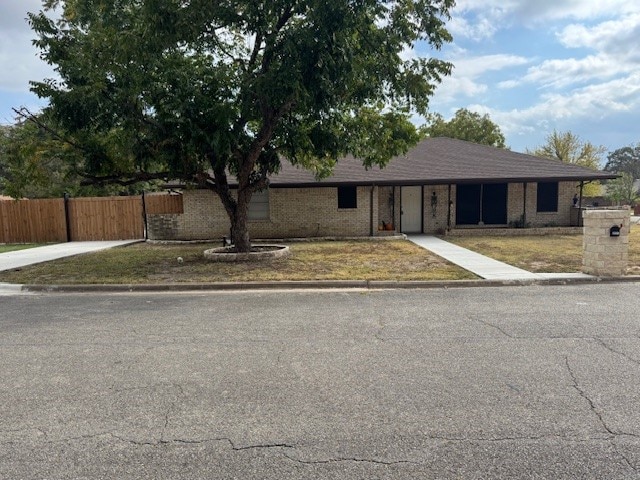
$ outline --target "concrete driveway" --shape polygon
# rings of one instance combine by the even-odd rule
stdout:
[[[0,310],[0,478],[15,479],[347,479],[640,479],[640,332],[638,284],[356,292],[352,291],[105,295],[101,294],[6,296]]]

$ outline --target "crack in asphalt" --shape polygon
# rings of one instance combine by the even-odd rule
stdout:
[[[624,463],[637,473],[638,473],[639,469],[634,465],[626,455],[621,452],[616,444],[612,443],[612,445],[616,453],[623,459]]]
[[[589,405],[591,410],[596,416],[599,422],[609,435],[611,436],[609,440],[613,448],[627,466],[628,466],[637,473],[638,470],[632,463],[628,457],[627,457],[620,451],[615,443],[615,439],[620,436],[629,436],[634,437],[637,435],[620,432],[615,432],[608,426],[603,417],[601,412],[597,409],[594,402],[580,386],[569,362],[568,357],[565,356],[565,364],[573,383],[573,387],[579,394]]]
[[[607,350],[624,358],[634,364],[640,366],[640,361],[636,360],[625,353],[621,351],[615,349],[604,341],[603,339],[598,337],[594,337],[594,340],[600,345]]]
[[[232,450],[239,451],[255,449],[284,448],[295,448],[294,446],[286,443],[271,443],[247,445],[237,446],[229,437],[222,437],[199,439],[192,440],[179,438],[165,439],[161,438],[155,441],[142,441],[130,439],[111,433],[108,434],[120,441],[140,446],[165,446],[171,444],[201,444],[219,442],[225,442],[229,444]]]
[[[391,461],[387,461],[354,457],[345,457],[331,458],[319,460],[305,460],[293,457],[283,452],[284,457],[294,462],[308,465],[317,464],[325,464],[346,462],[363,463],[367,463],[379,465],[388,466],[403,464],[409,464],[420,465],[420,463],[406,460]]]
[[[176,390],[177,388],[177,393],[174,400],[172,401],[164,415],[164,424],[160,436],[161,440],[164,439],[164,436],[169,424],[171,412],[175,409],[178,403],[180,397],[184,397],[185,396],[183,387],[179,384],[171,384]]]
[[[507,337],[512,339],[517,338],[509,333],[501,327],[499,326],[483,320],[479,318],[472,317],[471,320],[474,320],[484,325],[492,328],[498,331]]]
[[[494,437],[479,437],[475,438],[471,437],[458,437],[436,436],[428,436],[428,440],[435,440],[456,443],[490,443],[528,441],[535,441],[549,439],[554,439],[577,443],[597,441],[609,441],[611,436],[601,437],[594,436],[586,438],[571,437],[558,434],[546,434],[544,435],[533,435]]]
[[[591,411],[597,418],[602,427],[605,429],[608,434],[615,437],[618,434],[615,432],[607,425],[598,409],[593,401],[580,386],[574,373],[569,362],[568,357],[564,356],[565,364],[573,383],[573,387],[579,394],[589,405]]]

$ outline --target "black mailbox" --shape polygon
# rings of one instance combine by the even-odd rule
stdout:
[[[619,237],[620,235],[620,227],[616,225],[615,225],[610,228],[610,236],[613,237]]]

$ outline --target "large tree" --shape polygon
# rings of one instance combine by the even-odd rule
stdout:
[[[64,185],[70,170],[68,166],[72,163],[70,158],[62,159],[67,155],[78,156],[73,150],[62,143],[58,144],[56,149],[55,142],[42,131],[32,122],[19,122],[14,125],[0,126],[0,193],[16,198],[47,196],[60,196],[66,191],[64,186],[58,191],[59,186]]]
[[[234,244],[240,252],[250,248],[246,214],[252,194],[268,185],[268,175],[279,170],[281,158],[324,175],[339,158],[349,153],[363,160],[365,166],[385,165],[391,157],[404,152],[420,138],[408,118],[411,113],[427,114],[428,99],[443,76],[450,74],[451,64],[435,58],[407,58],[402,54],[422,40],[437,50],[450,39],[444,23],[455,0],[218,0],[43,0],[44,11],[29,16],[44,60],[54,65],[61,79],[34,83],[33,90],[50,101],[48,111],[86,158],[84,176],[92,181],[128,183],[155,178],[179,178],[198,181],[218,194],[230,219]],[[53,21],[47,14],[56,7],[60,17]],[[232,188],[231,174],[236,177],[237,189]]]
[[[621,148],[609,153],[607,157],[608,160],[604,168],[607,171],[618,173],[628,173],[633,179],[640,179],[640,143],[635,146],[629,146]]]
[[[583,141],[579,136],[569,131],[561,132],[555,130],[546,137],[546,143],[532,150],[526,150],[529,154],[542,157],[559,160],[565,163],[578,165],[595,170],[599,170],[602,157],[606,150],[604,146],[596,146],[587,141]],[[597,196],[600,192],[600,184],[597,182],[586,184],[583,193],[587,196]]]
[[[621,176],[606,183],[606,196],[618,205],[623,204],[634,206],[640,198],[640,192],[636,186],[634,178],[632,175],[626,172],[622,172]]]
[[[500,148],[506,148],[505,142],[505,138],[499,126],[491,120],[488,114],[482,115],[463,108],[457,110],[453,118],[447,122],[442,115],[437,113],[430,115],[430,122],[423,129],[426,134],[431,137],[446,137],[459,139]]]
[[[0,126],[0,193],[15,198],[36,198],[59,197],[66,193],[75,196],[91,196],[139,193],[143,189],[147,191],[158,187],[147,183],[127,186],[83,184],[83,177],[78,173],[84,170],[84,159],[83,152],[52,132],[52,121],[42,115],[30,117],[29,121],[18,122],[13,125]]]

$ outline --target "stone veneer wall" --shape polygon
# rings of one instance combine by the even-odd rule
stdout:
[[[624,274],[628,265],[628,253],[630,222],[630,210],[626,209],[584,210],[583,215],[584,224],[583,245],[583,273],[599,276],[619,276]],[[610,230],[613,225],[620,227],[620,235],[616,237],[610,236]]]

